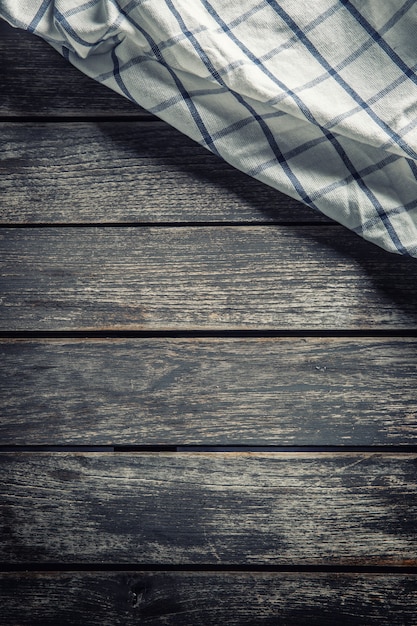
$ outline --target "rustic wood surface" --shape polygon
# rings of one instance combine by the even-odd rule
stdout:
[[[131,563],[154,564],[351,565],[417,566],[417,545],[415,539],[417,512],[415,489],[417,474],[417,454],[323,453],[293,455],[288,453],[122,453],[2,453],[0,480],[0,561],[10,563],[73,563],[106,564]]]
[[[82,74],[64,60],[62,56],[41,39],[21,30],[13,28],[0,19],[0,114],[1,118],[60,116],[83,117],[90,116],[101,117],[116,116],[149,115],[143,109],[139,109],[125,98],[116,94]]]
[[[264,338],[196,338],[186,339],[164,338],[33,340],[4,340],[0,342],[0,395],[2,399],[2,420],[0,424],[0,440],[3,445],[77,445],[235,445],[347,445],[417,445],[416,415],[417,338]]]
[[[9,626],[67,626],[75,624],[106,626],[131,626],[144,623],[148,626],[188,626],[192,625],[217,626],[224,624],[228,626],[263,626],[272,624],[279,626],[410,626],[415,625],[415,608],[417,601],[417,575],[356,574],[281,573],[143,572],[98,573],[70,572],[49,574],[13,573],[0,575],[0,600],[3,606],[3,624]]]
[[[417,325],[417,264],[384,252],[364,242],[340,227],[336,235],[334,226],[252,227],[136,228],[58,228],[2,229],[0,236],[0,270],[2,274],[2,305],[0,311],[0,329],[8,330],[116,329],[120,330],[269,329],[415,329]]]
[[[143,122],[125,121],[114,123],[107,122],[85,123],[0,123],[0,131],[3,144],[0,165],[2,196],[0,200],[0,220],[2,224],[103,222],[112,223],[141,222],[199,222],[226,221],[331,223],[328,219],[300,203],[236,170],[199,145],[162,122]]]
[[[131,103],[79,73],[43,41],[0,22],[0,366],[1,402],[0,453],[0,622],[6,626],[127,625],[334,626],[415,625],[417,612],[416,487],[416,376],[417,266],[414,260],[389,255],[291,199],[248,178]],[[243,445],[292,446],[293,452],[236,452]],[[330,452],[294,452],[300,446],[341,446]],[[151,446],[173,446],[177,453],[142,451]],[[209,445],[230,446],[234,452],[202,452]],[[187,451],[186,445],[201,446],[199,453]]]

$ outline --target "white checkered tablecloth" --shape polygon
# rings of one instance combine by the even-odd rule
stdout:
[[[236,167],[333,218],[365,238],[390,251],[417,257],[417,53],[417,2],[411,0],[9,0],[0,0],[0,15],[13,25],[42,36],[80,70],[154,113]]]

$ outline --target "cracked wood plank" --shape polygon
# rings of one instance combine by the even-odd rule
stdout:
[[[336,623],[342,626],[404,626],[413,624],[417,605],[417,576],[410,574],[345,574],[246,572],[128,572],[0,573],[0,599],[4,626],[48,626],[78,624],[105,626],[133,626],[144,621],[149,626],[188,626],[192,624],[240,626],[244,624],[263,626],[267,623],[290,626],[332,626]]]
[[[417,339],[413,338],[228,338],[189,338],[124,339],[4,340],[0,342],[0,393],[2,400],[0,439],[3,445],[277,445],[305,446],[318,445],[417,445],[417,398],[415,388],[417,369]]]
[[[0,498],[0,560],[4,563],[60,563],[117,564],[250,565],[417,566],[417,511],[416,498],[417,456],[413,454],[331,453],[306,454],[272,453],[88,453],[1,453]]]
[[[115,122],[73,123],[0,123],[2,146],[0,157],[1,186],[0,211],[2,224],[57,223],[195,222],[234,221],[268,222],[272,221],[330,223],[328,219],[293,199],[240,172],[166,124],[159,122]]]
[[[356,330],[375,329],[393,330],[417,328],[417,267],[413,260],[387,253],[365,242],[341,227],[287,226],[140,228],[3,228],[0,233],[0,278],[2,286],[2,301],[0,309],[0,329],[5,330],[186,330],[271,329],[304,331],[308,329]]]

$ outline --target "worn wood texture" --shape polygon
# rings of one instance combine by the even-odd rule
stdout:
[[[13,573],[0,575],[0,597],[3,626],[71,626],[80,624],[95,626],[131,626],[144,623],[148,626],[193,626],[200,624],[215,626],[222,624],[229,626],[335,626],[413,626],[415,622],[417,599],[417,575],[394,575],[275,573],[149,572],[91,573]]]
[[[417,327],[417,266],[412,260],[392,255],[362,241],[341,227],[336,231],[334,226],[303,226],[225,227],[185,228],[58,228],[2,229],[0,233],[0,273],[2,288],[2,305],[0,311],[1,330],[129,329],[134,330],[165,329],[338,329],[408,329]]]
[[[417,457],[414,453],[397,455],[360,453],[331,454],[247,453],[135,453],[88,453],[1,453],[0,458],[0,561],[10,563],[116,563],[157,564],[370,565],[417,566],[417,505],[415,496]]]
[[[277,221],[329,223],[328,219],[298,202],[240,172],[228,165],[199,145],[162,122],[39,123],[0,124],[2,143],[0,166],[1,179],[0,218],[2,224],[106,222],[110,223],[137,222]]]
[[[0,425],[0,440],[3,445],[185,445],[356,445],[417,445],[417,396],[415,387],[417,374],[417,339],[270,338],[218,339],[152,339],[76,340],[5,340],[0,343],[0,395],[2,399],[2,419]]]
[[[132,104],[125,98],[115,93],[84,75],[72,66],[48,44],[33,34],[11,27],[0,18],[0,117],[21,117],[70,116],[74,117],[122,115],[127,116],[145,114],[144,110]]]
[[[52,340],[4,340],[0,345],[2,404],[0,440],[3,445],[227,444],[270,445],[416,445],[415,339],[302,338],[309,329],[404,331],[417,328],[416,263],[386,254],[295,202],[224,165],[202,148],[72,68],[43,41],[0,23],[0,131],[2,135],[0,220],[3,225],[69,224],[200,223],[198,228],[4,228],[1,232],[1,296],[0,327],[3,331],[116,330],[295,330],[300,338]],[[412,625],[416,624],[417,579],[403,567],[417,565],[416,454],[358,453],[277,454],[185,453],[49,453],[1,453],[0,457],[0,560],[5,568],[69,570],[0,574],[0,620],[2,624],[41,626],[78,624],[259,625]],[[207,566],[257,567],[398,566],[397,574],[191,571]],[[257,227],[204,227],[207,222],[257,222]],[[176,568],[190,571],[104,571],[142,566]]]

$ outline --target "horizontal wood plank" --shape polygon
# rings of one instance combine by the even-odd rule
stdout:
[[[10,563],[36,563],[227,564],[417,566],[417,504],[416,499],[417,457],[414,453],[397,455],[360,453],[329,454],[173,453],[110,454],[96,453],[1,453],[0,458],[0,561]]]
[[[0,124],[2,143],[0,166],[2,193],[0,199],[0,220],[2,224],[51,223],[84,223],[169,222],[252,221],[256,222],[287,221],[326,223],[331,221],[298,202],[238,171],[171,127],[161,122],[102,123],[38,123]]]
[[[417,396],[415,388],[417,369],[417,339],[326,339],[304,338],[186,339],[151,339],[73,340],[4,340],[0,342],[0,395],[2,399],[2,419],[0,425],[0,440],[3,445],[242,445],[308,446],[317,445],[417,445]]]
[[[104,573],[69,572],[48,574],[14,573],[0,575],[0,597],[3,626],[67,626],[77,624],[104,626],[130,626],[145,623],[149,626],[189,626],[199,624],[207,626],[232,626],[273,624],[277,626],[349,626],[412,626],[417,607],[417,575],[262,573],[136,572]]]
[[[19,29],[14,29],[0,18],[0,92],[2,96],[0,100],[0,118],[60,116],[108,116],[112,115],[127,116],[147,113],[126,99],[89,78],[76,69],[48,44],[38,37]]]
[[[2,229],[0,233],[0,278],[2,286],[2,304],[0,310],[0,329],[5,330],[80,330],[95,329],[143,330],[244,329],[392,329],[417,327],[417,266],[412,260],[387,253],[361,240],[341,227],[264,226],[226,227],[199,228],[30,228]]]

